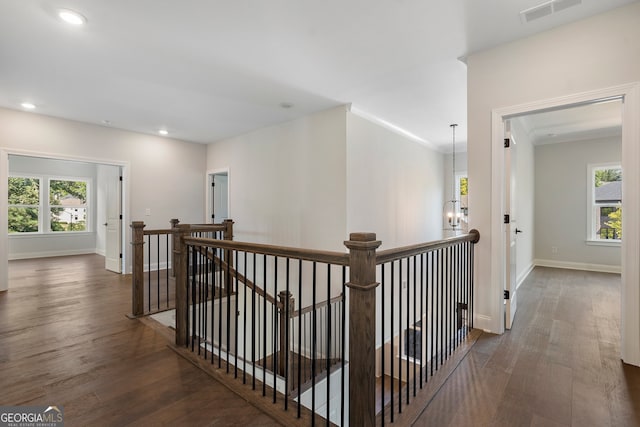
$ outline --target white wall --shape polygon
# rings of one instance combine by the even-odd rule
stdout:
[[[640,3],[636,2],[622,8],[486,51],[470,55],[468,59],[468,143],[469,163],[471,226],[478,229],[482,235],[477,251],[476,326],[495,332],[502,332],[502,307],[499,265],[492,257],[492,234],[501,235],[492,231],[493,216],[501,214],[492,210],[492,168],[501,168],[501,165],[492,165],[492,110],[512,106],[599,90],[640,81],[640,52],[636,46],[640,36]],[[633,318],[628,325],[629,330],[638,330],[637,319]],[[635,343],[632,353],[636,354],[640,364],[640,350]],[[635,305],[637,311],[638,301],[633,297],[629,303]],[[627,287],[631,295],[637,295],[637,290]],[[629,129],[631,135],[637,135],[638,129]],[[629,342],[638,343],[638,337],[630,332],[635,337]],[[632,310],[626,310],[628,316]]]
[[[602,266],[621,267],[621,247],[597,246],[586,244],[588,224],[587,214],[588,204],[587,196],[591,183],[588,179],[588,164],[615,162],[621,162],[621,142],[619,137],[612,138],[578,141],[538,146],[535,150],[536,166],[536,233],[535,258],[550,264],[573,263],[591,265],[593,269]],[[557,247],[557,253],[552,253],[552,247]]]
[[[517,120],[511,120],[511,127],[512,138],[516,143],[516,189],[517,193],[516,202],[516,227],[523,232],[517,235],[516,264],[516,279],[519,286],[534,266],[534,247],[537,237],[537,230],[535,226],[535,164],[534,147],[529,136]]]
[[[378,240],[382,241],[381,250],[438,239],[442,238],[442,218],[444,178],[442,154],[360,117],[352,113],[347,113],[347,228],[349,232],[376,232]]]
[[[228,170],[229,217],[234,220],[234,240],[318,249],[345,251],[343,241],[347,239],[346,214],[346,130],[345,107],[341,106],[292,121],[258,130],[247,134],[209,144],[207,148],[207,171]]]
[[[204,189],[206,178],[206,146],[172,139],[141,134],[6,109],[0,109],[0,228],[7,229],[6,211],[7,193],[6,168],[7,154],[28,152],[49,157],[71,158],[99,163],[123,165],[125,174],[124,179],[125,197],[128,207],[124,219],[127,224],[134,220],[142,220],[149,224],[146,228],[165,228],[171,218],[177,217],[184,222],[203,222],[205,213],[204,202]],[[7,278],[5,262],[0,262],[0,290],[6,288]],[[6,233],[0,233],[0,250],[6,255]],[[126,251],[127,271],[130,271],[130,255]],[[126,227],[127,233],[123,241],[130,242],[130,230]],[[151,215],[145,216],[146,208],[150,209]]]
[[[96,233],[97,179],[96,164],[23,156],[10,155],[9,160],[9,174],[14,173],[32,175],[44,175],[54,178],[58,177],[81,178],[90,180],[88,191],[90,199],[87,222],[88,231],[69,234],[52,234],[18,235],[14,234],[9,236],[7,258],[12,259],[34,258],[38,257],[92,253],[96,252]]]

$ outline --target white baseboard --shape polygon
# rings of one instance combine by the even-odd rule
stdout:
[[[581,263],[562,261],[551,260],[535,259],[534,262],[536,266],[558,268],[589,271],[610,273],[614,273],[621,274],[621,266],[617,265],[606,265],[585,263]]]
[[[106,251],[104,250],[96,249],[95,253],[102,256],[106,256]]]
[[[533,270],[536,265],[533,261],[519,276],[518,275],[516,288],[517,290],[520,286],[528,276],[532,270]]]
[[[57,257],[62,256],[81,255],[90,254],[94,254],[96,253],[95,249],[81,249],[77,250],[66,250],[50,251],[38,252],[16,253],[9,254],[8,260],[15,260],[37,258]]]
[[[490,325],[494,322],[493,321],[492,317],[484,315],[475,315],[474,324],[474,329],[480,329],[486,332],[491,333],[498,333],[497,331],[493,331]]]

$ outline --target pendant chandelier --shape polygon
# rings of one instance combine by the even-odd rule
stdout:
[[[463,217],[461,210],[461,204],[456,191],[456,174],[455,167],[456,165],[455,136],[457,124],[451,124],[450,126],[452,130],[452,165],[451,188],[451,198],[445,202],[443,210],[445,225],[445,230],[453,230],[454,232],[460,229],[461,224]]]

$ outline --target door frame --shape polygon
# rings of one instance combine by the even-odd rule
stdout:
[[[575,106],[609,98],[623,98],[622,129],[622,165],[625,175],[623,186],[625,216],[623,218],[625,237],[622,242],[621,329],[621,357],[624,362],[640,366],[640,267],[634,256],[640,253],[640,193],[631,190],[640,188],[640,81],[627,84],[507,107],[492,109],[491,126],[492,157],[491,196],[491,293],[494,299],[492,315],[498,318],[504,318],[503,292],[505,280],[505,255],[503,214],[504,210],[504,151],[503,146],[504,120],[516,115],[553,110]],[[504,321],[502,323],[499,333],[504,333]]]
[[[8,251],[8,236],[6,232],[8,224],[8,179],[9,155],[16,155],[63,160],[77,161],[81,162],[117,166],[121,167],[123,179],[122,196],[122,210],[123,216],[120,233],[121,233],[121,249],[123,256],[123,262],[121,268],[121,274],[127,274],[130,270],[130,265],[126,262],[128,253],[128,245],[124,242],[130,241],[130,232],[127,226],[130,216],[130,166],[129,162],[110,159],[92,158],[55,153],[35,151],[23,150],[11,148],[0,148],[0,230],[5,230],[0,232],[0,253],[6,254],[0,258],[0,291],[8,290],[8,256],[6,255]]]
[[[223,168],[208,170],[205,178],[206,182],[205,189],[205,214],[206,222],[210,222],[212,213],[212,198],[211,185],[213,181],[213,176],[226,174],[228,179],[227,184],[227,203],[228,215],[231,219],[231,214],[230,199],[229,195],[230,183],[229,181],[230,171],[228,167],[227,168]]]

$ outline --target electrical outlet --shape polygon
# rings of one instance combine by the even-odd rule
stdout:
[[[552,246],[551,249],[553,254],[557,254],[558,252],[558,248],[554,246]]]
[[[150,208],[146,208],[145,213],[146,216],[150,216],[151,214],[151,210]]]

